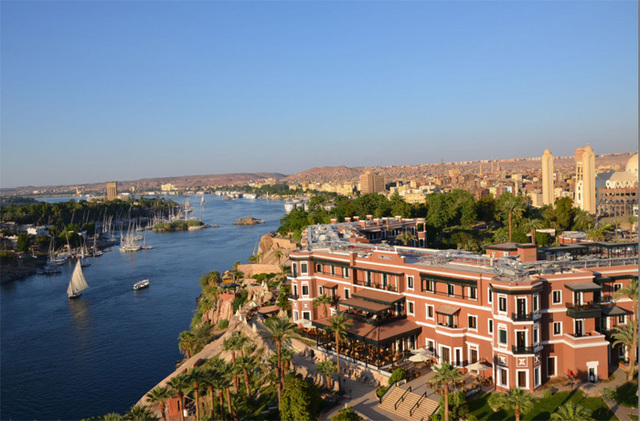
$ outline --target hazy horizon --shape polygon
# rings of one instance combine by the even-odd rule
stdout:
[[[540,156],[548,146],[555,156],[570,156],[577,147],[590,144],[597,155],[638,151],[638,2],[212,2],[3,2],[1,15],[1,132],[0,183],[3,188],[81,184],[203,174],[274,172],[290,174],[321,166],[358,167],[468,161]]]

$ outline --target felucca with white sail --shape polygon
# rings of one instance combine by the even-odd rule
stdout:
[[[68,287],[67,292],[69,299],[80,297],[83,291],[90,287],[89,286],[85,278],[80,261],[78,261],[74,270]]]

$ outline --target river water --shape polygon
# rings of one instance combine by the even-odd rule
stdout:
[[[178,336],[181,331],[188,329],[200,290],[198,277],[211,270],[223,271],[231,268],[235,261],[247,262],[262,235],[276,230],[284,213],[283,203],[279,201],[236,199],[225,201],[218,196],[206,195],[202,220],[209,225],[217,224],[221,227],[189,232],[159,233],[147,232],[146,243],[155,249],[133,253],[121,253],[116,246],[99,257],[90,259],[92,265],[83,269],[90,287],[78,300],[68,300],[66,290],[74,265],[68,262],[61,274],[52,276],[39,275],[2,285],[0,289],[1,374],[0,419],[26,420],[77,419],[117,412],[123,414],[145,393],[174,370],[176,362],[182,357],[178,350]],[[234,226],[233,221],[249,215],[266,220],[265,224],[250,226]],[[134,292],[131,287],[137,280],[150,278],[151,287]],[[190,199],[196,217],[200,218],[200,196]],[[183,203],[186,198],[171,198]]]

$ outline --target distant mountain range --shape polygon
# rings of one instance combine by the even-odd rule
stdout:
[[[497,169],[499,164],[501,171],[516,173],[526,173],[539,170],[541,165],[540,157],[534,158],[520,158],[499,160],[469,161],[465,162],[409,165],[362,167],[328,166],[314,168],[292,175],[277,173],[242,173],[199,175],[151,178],[127,181],[117,180],[119,192],[126,191],[133,187],[140,191],[160,189],[161,185],[169,183],[181,188],[208,186],[238,185],[262,181],[271,178],[281,182],[348,183],[357,183],[360,175],[369,170],[382,174],[389,180],[413,180],[431,176],[447,175],[450,169],[457,169],[462,173],[488,174]],[[624,166],[631,155],[637,152],[597,155],[596,166],[601,169],[624,170]],[[71,190],[75,185],[45,186],[44,187],[30,186],[0,189],[0,195],[29,195],[36,191],[59,192]],[[555,157],[554,166],[556,171],[575,171],[575,162],[572,157]],[[101,183],[81,184],[86,191],[106,191],[105,182]]]

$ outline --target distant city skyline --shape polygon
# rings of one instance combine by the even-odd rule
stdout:
[[[0,17],[1,46],[0,187],[65,185],[197,174],[276,172],[291,174],[321,166],[359,167],[466,161],[496,158],[538,157],[549,147],[554,157],[571,156],[577,147],[589,144],[597,155],[638,150],[638,2],[16,2],[3,2]]]

